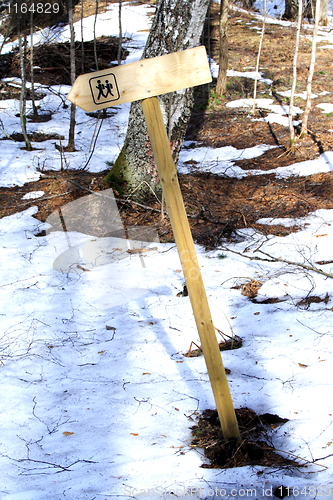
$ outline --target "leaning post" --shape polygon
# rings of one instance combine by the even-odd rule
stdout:
[[[212,389],[225,441],[240,439],[239,429],[215,331],[188,221],[183,200],[159,103],[157,96],[166,93],[210,82],[212,80],[204,46],[137,62],[85,75],[78,77],[67,98],[86,111],[90,111],[137,100],[141,102],[151,144],[168,211],[198,331]]]

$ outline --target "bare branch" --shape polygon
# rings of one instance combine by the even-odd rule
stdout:
[[[246,258],[250,260],[264,261],[267,262],[281,262],[293,266],[300,267],[309,271],[311,271],[333,279],[333,274],[329,273],[310,265],[303,264],[299,262],[290,261],[286,259],[279,258],[258,249],[254,250],[254,252],[259,252],[269,258],[265,258],[251,255],[247,255],[243,253],[232,250],[226,247],[220,247],[224,250]]]

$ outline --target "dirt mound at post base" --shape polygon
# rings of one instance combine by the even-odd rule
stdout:
[[[292,459],[288,459],[277,453],[270,441],[269,436],[269,431],[289,421],[278,416],[279,415],[265,414],[260,416],[250,409],[246,408],[235,409],[241,436],[241,440],[240,445],[233,441],[225,442],[223,436],[217,412],[217,410],[205,410],[199,418],[198,424],[191,428],[193,437],[192,443],[192,447],[202,447],[206,456],[211,463],[202,465],[203,468],[231,468],[249,465],[274,466],[289,466],[300,467],[301,464]]]

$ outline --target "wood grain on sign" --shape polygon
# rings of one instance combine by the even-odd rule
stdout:
[[[129,64],[79,76],[67,97],[70,101],[86,111],[91,111],[151,97],[211,82],[212,78],[208,63],[205,46],[201,46],[192,49],[138,61]]]

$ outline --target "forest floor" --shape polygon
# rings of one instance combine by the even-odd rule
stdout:
[[[333,185],[331,173],[323,173],[301,177],[295,176],[282,179],[265,171],[316,158],[333,147],[333,120],[332,113],[325,113],[313,103],[309,121],[309,133],[304,139],[298,140],[293,148],[289,150],[289,129],[283,125],[257,120],[265,117],[265,111],[257,109],[253,115],[247,109],[225,107],[229,101],[253,97],[254,80],[249,78],[229,77],[225,96],[217,97],[215,90],[215,81],[209,88],[203,87],[196,92],[195,103],[188,129],[186,139],[200,146],[218,147],[231,146],[241,149],[262,144],[278,146],[253,159],[240,160],[235,164],[245,170],[262,170],[264,174],[237,178],[206,173],[180,174],[179,179],[195,242],[211,248],[219,244],[222,238],[231,238],[237,229],[247,227],[256,227],[256,221],[260,218],[301,217],[320,208],[333,208]],[[39,207],[37,218],[43,222],[55,210],[67,203],[88,193],[87,189],[95,191],[110,188],[105,179],[107,172],[93,173],[85,171],[64,170],[59,172],[44,172],[40,180],[27,184],[22,187],[0,188],[1,204],[0,217],[23,210],[32,204]],[[271,85],[258,81],[258,98],[273,98],[275,104],[287,104],[289,99],[277,93],[291,89],[295,28],[269,23],[266,28],[260,67],[263,76],[274,81]],[[254,16],[244,11],[231,10],[229,21],[229,69],[236,71],[254,71],[260,36],[260,22],[255,23],[258,29],[254,29]],[[160,204],[153,198],[144,203],[156,210],[149,210],[130,203],[122,204],[121,212],[124,225],[153,225],[158,232],[161,241],[173,241],[168,216],[161,220]],[[332,66],[332,54],[330,49],[322,48],[319,42],[312,91],[315,95],[322,93],[320,102],[329,102],[333,89],[333,82],[330,75]],[[308,37],[301,36],[296,92],[305,92],[311,49],[311,42]],[[218,7],[215,3],[211,12],[210,43],[204,41],[214,60],[218,63]],[[277,225],[260,225],[261,232],[285,235],[293,229]],[[43,198],[22,202],[22,196],[31,191],[45,191]],[[43,84],[54,82],[52,72],[43,71]],[[305,100],[297,97],[295,105],[305,109]],[[14,65],[3,76],[16,76]],[[52,57],[62,54],[55,45]],[[49,52],[44,65],[49,66],[50,56]],[[105,57],[109,62],[110,54],[106,53]],[[41,58],[38,65],[43,67]],[[43,147],[40,143],[34,147]],[[99,42],[104,46],[104,39]]]

